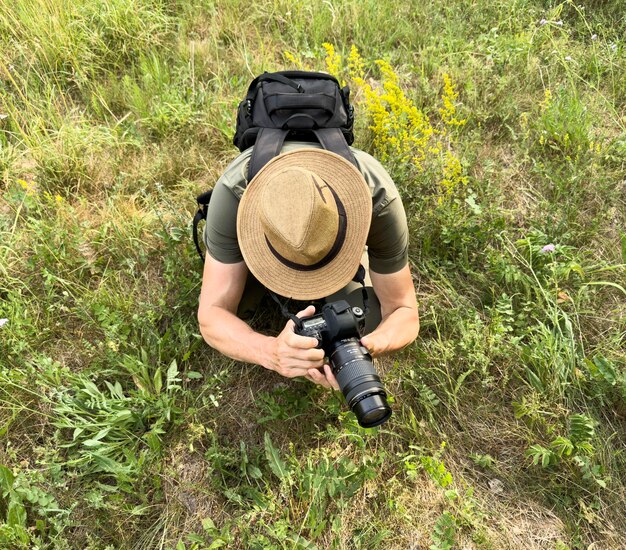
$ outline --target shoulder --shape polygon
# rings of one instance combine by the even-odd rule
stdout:
[[[400,201],[400,196],[396,186],[393,180],[381,162],[368,153],[357,148],[351,147],[351,150],[355,156],[360,170],[369,186],[373,199],[373,215],[376,216],[394,200]]]
[[[359,169],[370,188],[373,199],[373,216],[377,215],[394,200],[399,198],[398,190],[393,180],[381,162],[367,152],[356,148],[349,147],[355,156]],[[227,167],[215,185],[215,189],[222,188],[227,189],[236,199],[240,200],[248,183],[247,175],[249,162],[252,155],[253,147],[250,147],[238,155]],[[287,142],[281,151],[284,152],[297,148],[312,147],[322,148],[319,144],[292,142]]]
[[[241,199],[248,182],[247,177],[248,166],[252,152],[252,146],[234,158],[224,171],[215,184],[215,189],[221,188],[228,189],[237,199]]]

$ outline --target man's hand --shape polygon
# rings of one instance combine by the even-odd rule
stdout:
[[[377,356],[384,352],[389,346],[388,339],[384,333],[375,334],[377,332],[373,332],[361,338],[360,341],[361,345],[365,347],[368,351],[372,357]]]
[[[338,385],[328,365],[324,365],[324,351],[315,347],[319,344],[317,339],[296,334],[294,322],[289,320],[282,332],[272,342],[270,365],[265,366],[286,377],[291,378],[302,376],[325,387],[339,389]],[[305,310],[298,312],[297,317],[301,318],[310,316],[315,313],[315,306],[308,306]],[[326,374],[320,371],[323,367]]]
[[[294,321],[289,320],[281,333],[272,340],[270,362],[266,367],[277,372],[283,376],[290,378],[307,375],[309,370],[321,368],[324,363],[324,351],[315,347],[319,344],[317,339],[296,334]],[[309,305],[306,309],[296,314],[300,318],[315,314],[315,307]]]
[[[419,331],[419,318],[418,307],[410,269],[407,264],[403,269],[395,273],[387,274],[378,274],[370,269],[370,274],[374,290],[381,304],[382,321],[373,332],[361,338],[360,342],[369,352],[374,357],[400,349],[414,341]]]
[[[305,377],[315,383],[323,386],[327,388],[331,388],[338,391],[340,389],[337,381],[335,377],[332,372],[331,368],[328,364],[324,364],[324,373],[317,369],[310,369]]]

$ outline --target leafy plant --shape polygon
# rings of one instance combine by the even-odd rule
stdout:
[[[470,458],[479,466],[485,469],[492,469],[496,461],[491,455],[487,454],[478,454],[474,453],[470,454]]]
[[[540,465],[544,468],[558,465],[562,463],[572,464],[576,466],[582,474],[583,479],[593,482],[605,489],[608,481],[602,477],[602,467],[598,464],[594,464],[593,460],[596,450],[593,444],[595,433],[595,422],[586,415],[574,414],[569,417],[569,437],[559,436],[552,440],[548,446],[536,445],[531,446],[527,452],[534,465]]]
[[[161,437],[167,424],[176,420],[180,410],[175,404],[176,395],[180,390],[177,363],[173,361],[164,375],[160,366],[150,376],[145,364],[133,374],[136,390],[125,391],[119,381],[114,382],[104,381],[105,391],[85,377],[77,377],[74,391],[57,391],[57,403],[53,406],[56,415],[55,426],[62,430],[63,438],[62,447],[70,450],[72,455],[70,464],[88,474],[99,473],[113,476],[124,486],[133,480],[146,456],[147,449],[157,453],[161,448]]]
[[[7,467],[0,465],[0,531],[0,542],[7,547],[29,547],[33,545],[42,544],[44,540],[51,540],[63,529],[63,519],[69,514],[69,510],[61,509],[55,497],[46,491],[37,483],[33,482],[26,473],[21,472],[16,475]]]
[[[455,544],[456,532],[457,527],[455,516],[446,510],[438,519],[431,535],[432,543],[429,550],[449,550],[453,548]]]

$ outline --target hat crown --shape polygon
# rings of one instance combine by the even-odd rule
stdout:
[[[372,195],[367,182],[356,166],[333,152],[313,147],[304,147],[285,152],[269,161],[246,186],[237,212],[237,237],[244,260],[250,271],[264,286],[278,294],[298,300],[317,299],[331,295],[351,281],[358,267],[367,241],[372,215]]]
[[[335,242],[339,226],[339,218],[336,201],[328,184],[314,172],[298,167],[288,167],[276,173],[268,183],[261,196],[260,215],[265,236],[275,250],[288,261],[303,265],[312,265],[324,258]]]

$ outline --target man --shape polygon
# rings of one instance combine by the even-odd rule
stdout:
[[[249,299],[250,273],[265,287],[281,296],[297,300],[338,299],[354,288],[353,278],[362,261],[369,262],[369,281],[379,304],[380,324],[361,339],[361,344],[374,356],[400,349],[413,341],[419,332],[418,307],[408,263],[408,232],[405,213],[395,185],[380,163],[363,151],[351,147],[360,168],[313,143],[287,142],[279,155],[266,164],[248,184],[246,177],[251,149],[246,150],[232,162],[215,186],[208,210],[205,242],[207,249],[198,314],[201,333],[208,344],[231,358],[262,366],[289,378],[301,376],[325,387],[340,389],[321,349],[316,349],[317,339],[295,334],[293,321],[288,321],[280,334],[274,337],[257,333],[240,317],[243,303]],[[299,318],[316,313],[311,305],[296,314]]]

